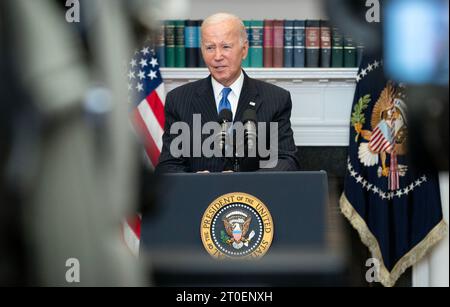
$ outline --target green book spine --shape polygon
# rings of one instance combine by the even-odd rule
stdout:
[[[264,23],[261,19],[257,21],[251,21],[251,30],[250,53],[250,59],[251,67],[259,68],[263,68],[263,37]]]
[[[357,65],[356,60],[357,62],[356,55],[356,46],[353,38],[347,35],[346,35],[344,39],[344,67],[356,67]]]
[[[247,35],[249,43],[250,43],[251,37],[250,28],[251,30],[251,21],[247,20],[245,20],[244,23],[247,33]],[[246,59],[243,60],[242,65],[244,68],[247,67],[251,67],[250,55],[250,51],[249,49],[249,53],[246,58]]]
[[[343,43],[344,45],[344,41],[343,37],[338,28],[333,28],[332,33],[332,64],[331,66],[335,68],[340,68],[344,67],[344,49]]]
[[[175,23],[175,67],[179,68],[183,68],[186,67],[186,63],[185,54],[186,50],[185,45],[185,21],[183,20],[176,20]]]
[[[169,20],[165,21],[165,42],[166,46],[165,51],[165,61],[166,67],[175,67],[175,22],[173,21]]]

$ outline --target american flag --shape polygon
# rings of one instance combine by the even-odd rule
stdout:
[[[131,111],[133,124],[135,129],[144,145],[146,154],[151,168],[155,168],[158,162],[162,147],[162,139],[165,121],[164,109],[165,101],[165,91],[157,56],[154,50],[147,46],[139,50],[137,50],[130,62],[127,76],[128,80],[129,103],[131,104]],[[125,243],[133,254],[137,256],[139,251],[141,216],[137,216],[129,219],[123,225],[123,234]]]
[[[388,152],[386,153],[391,153],[394,147],[394,138],[392,129],[388,127],[388,126],[384,121],[377,126],[373,132],[369,145],[370,150],[375,153],[379,153],[383,151]]]

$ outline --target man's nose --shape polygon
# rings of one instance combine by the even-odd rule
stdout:
[[[216,48],[216,50],[214,56],[214,60],[217,61],[221,61],[223,58],[223,54],[221,48]]]

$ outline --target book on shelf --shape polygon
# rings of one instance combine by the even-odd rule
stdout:
[[[328,68],[331,67],[331,31],[330,26],[328,21],[321,21],[320,24],[320,67]]]
[[[320,27],[320,20],[307,20],[305,25],[306,45],[306,67],[311,68],[315,68],[320,67]]]
[[[341,33],[337,27],[333,27],[332,32],[332,50],[331,59],[332,61],[331,66],[334,68],[340,68],[344,66],[344,39]]]
[[[264,20],[263,42],[264,49],[263,47],[263,52],[264,66],[265,68],[269,68],[273,67],[273,58],[274,36],[274,20],[266,20],[268,19]]]
[[[350,36],[345,34],[344,39],[344,67],[356,67],[356,47],[354,39]]]
[[[292,20],[286,20],[284,24],[284,55],[283,57],[284,63],[283,67],[288,68],[294,67],[294,21]]]
[[[274,20],[273,25],[273,66],[271,67],[279,68],[283,68],[284,66],[284,20]]]
[[[183,68],[186,67],[186,57],[185,52],[186,54],[185,41],[185,21],[183,20],[176,20],[175,23],[175,67],[179,68]]]
[[[166,67],[175,67],[175,22],[170,20],[168,20],[164,22],[165,26],[165,61]]]
[[[197,26],[198,44],[198,67],[202,68],[205,67],[206,67],[206,65],[204,61],[201,49],[202,45],[202,39],[201,30],[202,20],[197,20],[196,22]]]
[[[250,59],[251,67],[259,68],[264,66],[263,56],[263,52],[264,22],[261,20],[251,20],[251,30],[250,53]]]
[[[305,67],[306,53],[306,47],[305,28],[306,22],[303,20],[295,20],[294,23],[294,67],[298,68],[302,68]]]
[[[198,67],[198,54],[199,50],[198,33],[197,21],[193,20],[186,20],[185,25],[185,59],[186,67],[191,68]]]

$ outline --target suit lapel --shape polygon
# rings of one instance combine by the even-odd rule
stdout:
[[[202,114],[202,121],[207,122],[213,121],[218,122],[218,114],[216,108],[216,104],[212,87],[211,80],[211,76],[207,77],[209,78],[204,79],[197,91],[197,100],[194,104],[194,108],[197,114]]]
[[[254,108],[256,112],[263,102],[259,99],[257,89],[255,84],[253,80],[244,72],[244,82],[239,101],[237,111],[236,110],[235,122],[242,120],[243,113],[250,108]],[[252,102],[255,105],[251,105]]]

